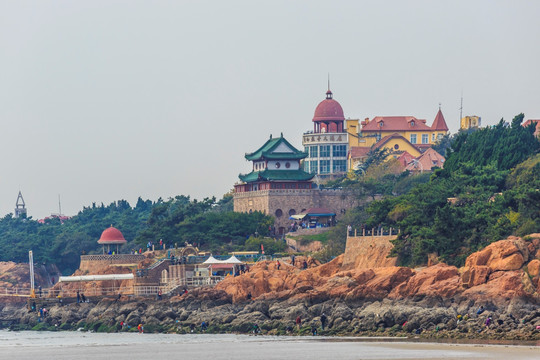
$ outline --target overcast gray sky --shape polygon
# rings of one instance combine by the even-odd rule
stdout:
[[[458,129],[460,97],[463,91],[465,115],[480,115],[484,124],[494,124],[502,117],[508,120],[521,111],[527,118],[540,118],[540,29],[538,1],[214,1],[22,1],[0,0],[0,150],[2,155],[0,179],[0,216],[13,211],[18,191],[22,190],[30,215],[37,219],[58,211],[58,194],[62,194],[62,211],[70,216],[94,202],[107,204],[122,198],[134,204],[138,196],[153,200],[184,194],[200,199],[207,196],[222,197],[238,179],[237,174],[251,170],[243,155],[256,149],[270,136],[283,132],[287,139],[300,148],[302,132],[311,129],[314,109],[324,97],[328,72],[335,99],[341,103],[346,117],[361,119],[381,115],[412,115],[433,122],[439,102],[452,133]]]

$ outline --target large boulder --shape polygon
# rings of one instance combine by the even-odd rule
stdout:
[[[528,273],[533,277],[540,275],[540,260],[538,259],[532,259],[527,266]]]
[[[390,298],[404,298],[416,296],[433,296],[452,297],[460,288],[460,278],[456,267],[441,263],[430,267],[425,268],[417,272],[405,282],[401,283],[393,289],[389,295]]]
[[[465,267],[462,273],[461,280],[464,287],[468,288],[486,283],[489,276],[491,272],[491,267],[483,265],[485,266],[479,266]]]
[[[509,237],[508,239],[495,242],[491,244],[482,250],[472,254],[467,258],[465,266],[469,268],[476,266],[488,266],[493,271],[507,271],[520,269],[529,257],[529,253],[526,242],[519,238],[513,237]]]

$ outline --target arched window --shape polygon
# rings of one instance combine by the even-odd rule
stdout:
[[[283,214],[282,210],[281,209],[277,209],[275,212],[275,216],[278,218],[282,216]]]
[[[297,212],[293,209],[290,209],[289,212],[289,216],[295,215],[296,213]]]

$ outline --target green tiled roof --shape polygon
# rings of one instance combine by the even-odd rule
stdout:
[[[282,136],[278,138],[270,138],[264,145],[254,152],[245,155],[245,159],[252,161],[263,159],[301,159],[306,158],[308,154],[304,152],[298,150],[293,146]],[[286,144],[293,151],[292,153],[274,152],[275,149],[282,143]]]
[[[248,174],[242,175],[241,173],[239,176],[240,179],[245,182],[249,182],[270,180],[275,181],[304,181],[311,180],[314,176],[314,174],[310,174],[302,170],[268,170],[266,169],[262,171],[254,171]]]

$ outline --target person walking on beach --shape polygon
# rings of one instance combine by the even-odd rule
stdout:
[[[142,324],[140,323],[137,327],[138,332],[141,334],[145,333],[144,332],[144,328]]]
[[[300,315],[296,318],[295,322],[298,329],[298,331],[301,327],[302,320],[301,319]]]

